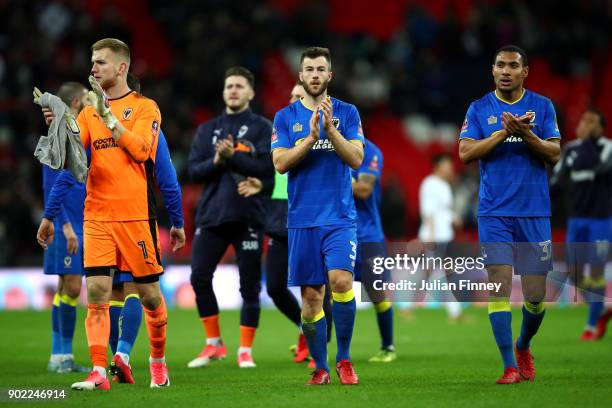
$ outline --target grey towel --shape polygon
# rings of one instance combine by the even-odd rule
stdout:
[[[80,138],[80,131],[75,119],[70,110],[63,102],[60,98],[50,93],[46,92],[40,98],[40,106],[49,108],[53,112],[55,117],[49,127],[48,135],[41,136],[35,150],[34,155],[41,163],[47,165],[55,170],[64,168],[66,160],[68,164],[68,169],[77,180],[82,183],[86,182],[87,170],[87,157]]]

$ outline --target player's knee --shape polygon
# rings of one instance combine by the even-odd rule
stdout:
[[[209,276],[200,274],[192,273],[190,280],[192,286],[196,294],[203,291],[212,291],[212,276]]]
[[[93,303],[105,302],[110,298],[111,288],[104,284],[100,282],[92,282],[87,284],[88,302]]]
[[[66,281],[62,287],[61,293],[70,297],[71,298],[76,298],[80,295],[81,287],[81,281],[79,280],[72,280],[70,281]]]
[[[276,286],[267,286],[266,288],[268,294],[270,298],[274,299],[278,299],[283,297],[286,293],[286,288],[284,288]]]
[[[330,285],[333,292],[340,293],[344,293],[352,289],[353,283],[351,275],[344,274],[340,275],[337,274],[330,278]]]
[[[545,288],[529,288],[528,290],[524,291],[524,300],[527,302],[536,304],[544,301],[545,295],[546,293]]]
[[[312,288],[308,288],[302,291],[302,301],[304,306],[310,308],[318,308],[323,302],[323,294],[316,290]]]
[[[250,297],[250,298],[254,297],[258,298],[261,291],[261,285],[260,280],[250,279],[240,280],[240,281],[240,292],[244,298]]]
[[[146,309],[153,310],[160,306],[162,300],[161,298],[161,294],[157,293],[158,294],[152,293],[150,294],[145,294],[144,298],[141,294],[140,298],[142,304]]]

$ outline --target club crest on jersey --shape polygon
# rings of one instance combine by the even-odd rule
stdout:
[[[69,268],[71,267],[72,259],[71,257],[67,256],[64,259],[64,266],[65,268]]]
[[[527,111],[526,114],[533,114],[532,118],[530,122],[530,123],[534,123],[536,118],[536,112],[534,111]]]
[[[237,137],[238,138],[242,138],[248,131],[248,126],[244,125],[242,126],[241,126],[238,132]]]
[[[332,124],[337,130],[339,127],[340,123],[340,119],[337,117],[332,117]]]
[[[293,132],[301,132],[303,129],[303,127],[301,123],[297,122],[293,125],[292,131],[293,129]]]
[[[159,122],[156,120],[155,119],[152,123],[151,131],[154,137],[155,136],[158,134],[159,126]]]
[[[272,129],[271,142],[273,143],[277,142],[278,138],[277,134],[277,130],[275,126],[274,125]]]
[[[488,125],[492,125],[496,124],[498,120],[496,116],[490,115],[487,120]]]
[[[123,120],[128,120],[130,117],[133,111],[133,109],[131,108],[125,108],[123,112]]]

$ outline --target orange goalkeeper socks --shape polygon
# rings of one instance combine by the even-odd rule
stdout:
[[[85,325],[87,340],[89,348],[91,361],[93,366],[107,367],[107,356],[106,356],[110,333],[110,323],[109,304],[102,305],[92,304],[88,304],[87,316],[85,320]]]
[[[210,316],[204,317],[201,318],[207,339],[215,339],[220,337],[219,316],[218,314]]]
[[[240,325],[240,347],[242,347],[251,348],[253,343],[256,330],[256,328],[254,327]]]
[[[153,358],[163,358],[165,353],[167,318],[167,311],[165,302],[163,297],[161,297],[161,303],[156,309],[150,310],[145,307],[143,307],[145,314],[145,320],[149,337],[150,347],[150,356]]]

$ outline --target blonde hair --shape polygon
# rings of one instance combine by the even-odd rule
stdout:
[[[112,38],[106,38],[98,41],[94,43],[91,47],[92,52],[107,48],[111,50],[114,53],[125,59],[129,64],[130,60],[130,50],[127,44],[122,41],[118,39]]]

